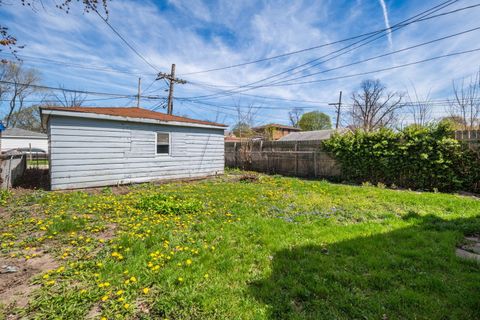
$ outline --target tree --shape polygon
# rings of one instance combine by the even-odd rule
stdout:
[[[438,122],[441,124],[446,125],[448,124],[452,129],[457,130],[462,130],[465,128],[466,124],[466,123],[463,116],[453,115],[445,117],[444,117]]]
[[[432,118],[432,108],[430,102],[430,91],[423,100],[419,96],[414,85],[413,87],[414,98],[408,91],[407,94],[407,100],[408,100],[406,104],[409,111],[413,118],[413,122],[415,125],[424,126],[431,122]]]
[[[292,126],[298,128],[300,119],[304,111],[303,112],[303,108],[295,107],[294,109],[289,112],[289,119]]]
[[[16,37],[15,37],[10,33],[9,28],[4,25],[0,24],[0,53],[2,50],[2,48],[7,48],[20,62],[20,60],[17,56],[18,49],[21,49],[25,46],[18,45]],[[100,15],[99,10],[103,10],[108,19],[108,13],[107,2],[110,0],[75,0],[79,3],[83,3],[84,12],[95,12]],[[22,0],[20,1],[23,6],[31,8],[36,11],[38,6],[44,8],[44,2],[41,0]],[[59,2],[55,2],[55,6],[68,14],[71,8],[72,0],[63,0]],[[2,58],[0,61],[2,63],[8,63],[8,60]],[[4,1],[0,0],[0,6],[4,5]]]
[[[8,127],[14,127],[15,123],[12,119],[12,114],[15,112],[20,112],[23,108],[25,106],[26,98],[39,91],[34,85],[38,84],[40,77],[38,71],[32,69],[24,68],[22,64],[17,64],[9,62],[9,63],[0,65],[0,68],[6,69],[0,73],[3,76],[3,80],[8,82],[3,95],[8,98],[8,110],[5,117],[5,125]]]
[[[243,138],[247,138],[252,137],[255,133],[252,128],[248,123],[242,122],[237,122],[233,128],[232,131],[236,137]]]
[[[44,99],[46,103],[50,104],[51,105],[58,105],[64,107],[69,107],[82,106],[84,103],[87,97],[86,95],[81,93],[75,92],[71,92],[61,91],[61,94],[54,93],[50,95],[49,99]],[[64,87],[60,86],[58,87],[62,88]]]
[[[366,131],[373,131],[383,127],[393,126],[397,119],[398,114],[397,113],[402,107],[401,103],[403,95],[397,92],[389,92],[383,84],[378,80],[366,80],[362,82],[358,91],[352,93],[352,98],[353,104],[351,114],[353,128],[360,128]]]
[[[332,126],[330,117],[326,114],[318,111],[311,111],[313,112],[304,113],[298,122],[300,128],[305,131],[320,130],[327,129],[331,129]]]
[[[41,132],[45,131],[41,121],[40,112],[39,106],[34,105],[32,106],[26,107],[19,111],[12,113],[11,118],[11,123],[15,123],[15,127],[23,129],[32,131]]]
[[[258,110],[254,109],[254,105],[250,105],[244,109],[238,103],[236,107],[238,118],[237,122],[232,131],[237,137],[242,138],[248,137],[252,137],[255,133],[252,128],[256,114]]]
[[[454,94],[454,99],[450,101],[449,112],[451,116],[460,116],[463,120],[464,125],[462,129],[464,130],[480,128],[480,123],[479,119],[480,115],[480,69],[476,74],[469,79],[467,83],[464,81],[467,79],[462,79],[461,83],[453,81],[452,83]]]

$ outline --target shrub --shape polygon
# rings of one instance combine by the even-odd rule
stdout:
[[[479,160],[477,156],[459,141],[454,139],[452,129],[448,124],[442,123],[425,127],[417,126],[410,126],[398,132],[387,129],[371,132],[358,131],[341,135],[336,134],[324,144],[326,150],[331,152],[341,165],[343,178],[350,181],[358,183],[367,181],[376,184],[380,183],[413,189],[450,191],[462,189],[467,190],[473,190],[475,184],[480,178]]]
[[[161,194],[155,194],[140,199],[136,205],[137,208],[143,211],[148,212],[163,214],[189,214],[198,212],[202,209],[202,205],[199,201],[195,200],[187,200],[181,199],[177,197],[172,196],[168,196]]]

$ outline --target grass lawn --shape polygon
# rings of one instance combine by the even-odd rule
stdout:
[[[27,156],[27,166],[34,166],[41,165],[43,166],[48,165],[48,159],[37,159],[39,160],[34,159],[30,160]]]
[[[239,181],[240,172],[230,172],[227,176],[196,182],[158,185],[148,184],[86,192],[22,192],[8,198],[0,220],[1,264],[8,263],[38,270],[23,281],[32,284],[28,305],[17,306],[0,291],[2,319],[20,317],[39,319],[231,319],[480,319],[480,263],[457,259],[455,249],[465,235],[480,233],[480,201],[474,198],[445,194],[390,190],[369,186],[347,186],[318,181],[260,175],[258,181]],[[15,285],[13,281],[6,292],[13,292]]]

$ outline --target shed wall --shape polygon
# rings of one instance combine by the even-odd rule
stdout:
[[[92,119],[51,116],[49,120],[51,190],[81,188],[143,182],[156,180],[200,177],[224,173],[224,133],[222,129],[195,128]],[[170,155],[156,155],[156,132],[170,132]]]

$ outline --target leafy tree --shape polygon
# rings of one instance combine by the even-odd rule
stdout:
[[[466,126],[466,122],[463,116],[455,115],[450,115],[452,116],[447,116],[442,118],[439,122],[440,124],[447,125],[451,126],[454,130],[464,130]]]
[[[304,113],[298,122],[298,125],[302,130],[307,131],[317,130],[330,129],[332,128],[331,119],[327,114],[317,111],[311,111],[313,112]]]
[[[252,137],[255,133],[249,124],[245,122],[240,121],[234,126],[232,131],[235,135],[237,137],[244,138],[248,137]]]
[[[42,126],[39,107],[35,105],[26,107],[19,111],[14,112],[11,116],[11,126],[27,130],[39,132],[45,131],[43,126]],[[4,121],[5,123],[5,118]]]

